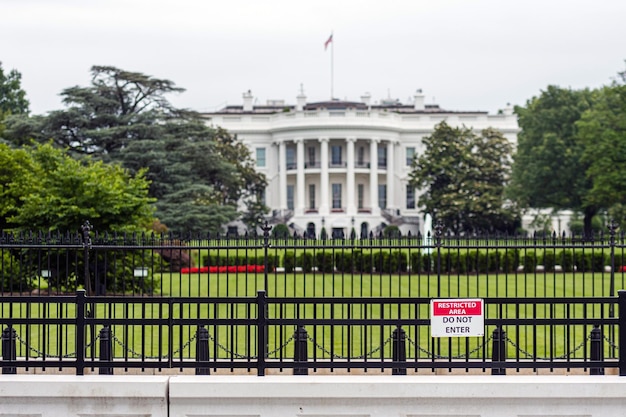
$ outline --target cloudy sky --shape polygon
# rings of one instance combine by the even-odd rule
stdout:
[[[618,71],[626,69],[626,0],[317,0],[313,1],[279,0],[0,0],[0,57],[4,70],[17,69],[23,76],[22,85],[28,95],[33,113],[40,114],[62,107],[59,94],[66,87],[88,84],[91,65],[108,65],[171,80],[187,91],[169,98],[176,106],[211,112],[227,104],[242,104],[242,93],[250,89],[259,104],[279,98],[293,104],[302,84],[309,101],[327,100],[331,94],[331,55],[334,63],[332,90],[336,98],[355,100],[368,91],[374,101],[390,97],[407,103],[416,89],[423,89],[427,103],[436,103],[448,110],[481,110],[494,112],[508,104],[521,105],[550,84],[573,88],[596,87],[610,83]],[[333,32],[333,48],[324,49],[324,43]]]

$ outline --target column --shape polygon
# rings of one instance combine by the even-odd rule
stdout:
[[[378,215],[380,214],[380,210],[378,206],[378,146],[380,139],[376,138],[370,139],[370,203],[372,214]]]
[[[395,166],[394,162],[395,158],[395,152],[394,141],[389,140],[387,144],[387,173],[386,177],[387,187],[387,208],[392,209],[396,208],[394,191],[395,187],[394,177],[395,171]]]
[[[328,154],[329,137],[318,138],[321,145],[320,160],[321,173],[320,174],[320,199],[319,214],[324,216],[329,214],[329,152]]]
[[[297,138],[295,142],[297,146],[296,153],[297,168],[296,185],[296,192],[295,215],[303,215],[305,207],[305,183],[304,162],[305,158],[304,145],[304,140],[301,138]]]
[[[279,155],[278,159],[279,171],[279,210],[287,210],[287,184],[286,161],[286,145],[284,141],[280,141],[278,144]]]
[[[356,215],[355,192],[355,147],[356,137],[347,137],[347,166],[346,189],[346,194],[347,202],[346,200],[347,214],[348,216],[352,216]]]

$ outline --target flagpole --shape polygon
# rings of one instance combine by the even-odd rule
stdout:
[[[334,97],[334,90],[333,92],[334,86],[334,43],[333,32],[331,32],[331,39],[332,37],[331,46],[331,98],[330,96],[331,100],[332,101]]]
[[[334,90],[333,92],[334,86],[334,44],[333,33],[331,30],[331,34],[324,44],[324,48],[326,51],[328,46],[330,43],[331,49],[330,72],[330,91],[331,95],[330,99],[332,100],[334,96]]]

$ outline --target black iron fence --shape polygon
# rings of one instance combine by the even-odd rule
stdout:
[[[624,287],[624,239],[612,227],[607,235],[587,240],[563,236],[507,237],[454,237],[445,235],[440,228],[431,236],[402,236],[320,240],[296,236],[272,237],[267,226],[262,236],[229,237],[102,235],[92,232],[86,223],[79,234],[3,234],[0,238],[0,317],[3,373],[13,373],[20,369],[74,369],[78,375],[90,370],[106,374],[131,369],[194,369],[197,374],[241,370],[263,375],[269,370],[288,370],[296,374],[340,370],[388,371],[394,374],[442,369],[477,369],[495,374],[524,369],[575,369],[601,375],[608,368],[616,368],[621,376],[626,374],[626,341],[622,341],[621,322],[626,319],[626,292],[616,297],[616,289]],[[433,298],[482,298],[484,302],[484,337],[432,337],[430,303]]]

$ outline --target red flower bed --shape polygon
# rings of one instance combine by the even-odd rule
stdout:
[[[181,273],[185,274],[196,273],[244,273],[246,272],[251,273],[264,272],[264,265],[240,265],[238,266],[213,266],[193,267],[189,267],[181,268]]]

